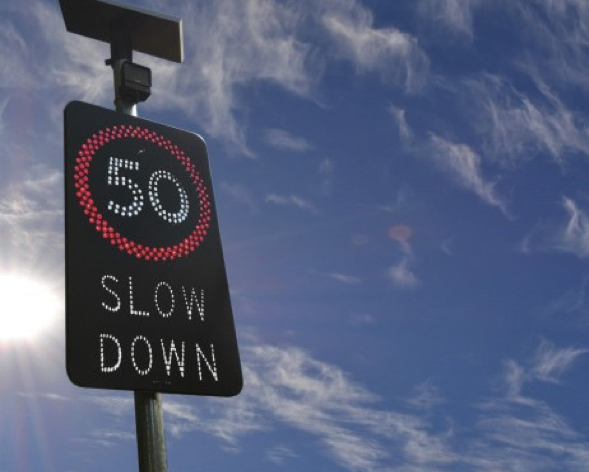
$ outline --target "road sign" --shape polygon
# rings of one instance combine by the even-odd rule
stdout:
[[[206,148],[203,140],[195,134],[80,102],[71,102],[65,110],[66,282],[66,361],[68,374],[73,383],[87,387],[220,396],[235,396],[242,388],[242,376]]]

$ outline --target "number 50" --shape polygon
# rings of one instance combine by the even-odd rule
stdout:
[[[148,182],[148,194],[150,202],[157,215],[169,223],[176,224],[182,223],[187,218],[189,211],[189,203],[187,193],[177,178],[169,172],[164,170],[156,170],[150,176]],[[132,202],[126,206],[109,200],[107,208],[116,214],[121,216],[130,217],[136,216],[142,211],[144,204],[143,192],[138,184],[129,177],[120,174],[121,169],[126,169],[132,171],[139,171],[139,162],[127,159],[114,157],[110,156],[109,160],[107,180],[108,185],[120,187],[125,187],[131,192]],[[174,184],[180,199],[180,207],[178,211],[174,212],[166,210],[162,205],[159,197],[158,182],[163,179],[168,180]]]

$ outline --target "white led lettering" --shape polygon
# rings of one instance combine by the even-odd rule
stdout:
[[[144,316],[148,316],[151,314],[147,311],[141,310],[136,310],[134,306],[133,280],[132,277],[129,277],[129,304],[130,314],[133,315]]]
[[[102,301],[102,307],[111,312],[117,312],[121,307],[121,300],[118,294],[111,288],[107,286],[107,280],[112,281],[118,284],[118,279],[111,275],[104,275],[101,280],[102,285],[103,289],[107,291],[111,295],[115,298],[116,302],[114,305],[109,305]]]
[[[121,345],[118,339],[112,335],[103,333],[99,335],[100,343],[100,359],[101,371],[107,373],[111,373],[115,371],[120,367],[122,359],[122,354]],[[117,360],[115,364],[108,367],[106,364],[105,345],[105,340],[109,340],[114,343],[117,349]]]
[[[178,355],[175,344],[174,340],[171,340],[169,354],[166,351],[166,349],[163,338],[161,341],[162,351],[168,377],[170,374],[173,357],[175,356],[181,376],[184,377],[185,365],[185,344],[183,341],[181,344],[181,356]]]
[[[175,301],[174,294],[172,288],[168,283],[164,282],[159,282],[156,287],[154,296],[155,304],[157,310],[159,314],[166,318],[170,317],[174,309],[175,305]],[[166,287],[169,294],[170,302],[170,308],[167,312],[163,311],[160,307],[159,300],[160,287]]]
[[[133,181],[129,177],[121,176],[119,170],[122,168],[137,171],[139,170],[139,162],[137,162],[126,159],[110,157],[108,168],[107,184],[119,187],[126,187],[131,193],[133,200],[129,205],[122,205],[117,203],[112,200],[109,200],[107,208],[116,214],[127,217],[135,216],[139,214],[143,207],[144,200],[142,192],[138,184]]]
[[[169,172],[164,170],[155,171],[150,177],[148,184],[148,192],[150,201],[155,211],[161,218],[170,223],[177,224],[181,223],[187,218],[189,211],[189,202],[187,193],[175,176]],[[161,179],[165,179],[174,183],[180,198],[180,202],[178,211],[174,213],[163,208],[159,198],[159,189],[158,184]]]
[[[201,356],[204,361],[207,367],[213,376],[214,380],[218,382],[218,376],[213,344],[211,344],[211,362],[209,362],[204,354],[201,349],[198,343],[196,345],[196,353],[198,369],[199,378],[202,382],[203,378],[201,366]]]
[[[134,339],[131,345],[131,356],[133,365],[135,369],[139,375],[144,376],[148,374],[151,370],[153,365],[153,361],[152,348],[150,343],[147,338],[141,335],[137,335]],[[135,348],[137,341],[142,341],[146,346],[148,351],[149,357],[149,361],[148,366],[144,369],[140,369],[136,362],[135,353]]]
[[[200,316],[201,321],[204,321],[204,291],[202,288],[200,291],[200,300],[194,288],[190,286],[190,299],[189,301],[186,293],[186,289],[183,285],[182,291],[185,303],[188,319],[192,321],[193,305],[195,305],[198,312]]]
[[[190,208],[188,194],[177,177],[167,170],[156,170],[150,176],[147,183],[149,199],[154,210],[158,216],[168,223],[179,224],[185,221],[188,216]],[[132,203],[125,205],[108,200],[107,208],[116,214],[125,217],[133,217],[139,215],[143,208],[144,204],[143,192],[138,184],[129,177],[121,174],[121,169],[132,171],[139,171],[139,162],[110,156],[107,173],[107,185],[115,187],[125,187],[131,193]],[[178,210],[174,212],[164,208],[160,199],[159,188],[159,182],[163,179],[172,182],[179,196]]]

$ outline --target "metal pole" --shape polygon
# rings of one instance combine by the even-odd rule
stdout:
[[[165,439],[163,427],[162,402],[160,393],[156,392],[152,392],[134,391],[137,443],[138,447],[139,467],[140,472],[167,472],[167,463]]]
[[[165,439],[163,424],[162,403],[160,392],[134,391],[136,434],[138,450],[139,472],[167,472],[167,459]],[[132,61],[132,50],[129,38],[123,26],[119,25],[116,30],[111,31],[111,58],[110,63],[113,69],[114,77],[116,111],[123,114],[137,116],[137,104],[124,99],[120,94],[121,70],[125,61]]]

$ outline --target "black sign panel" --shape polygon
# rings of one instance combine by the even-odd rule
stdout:
[[[217,220],[207,153],[203,140],[195,134],[80,102],[72,102],[65,109],[66,286],[66,360],[68,375],[75,385],[99,388],[154,391],[200,395],[231,396],[240,393],[242,377],[226,274]]]

